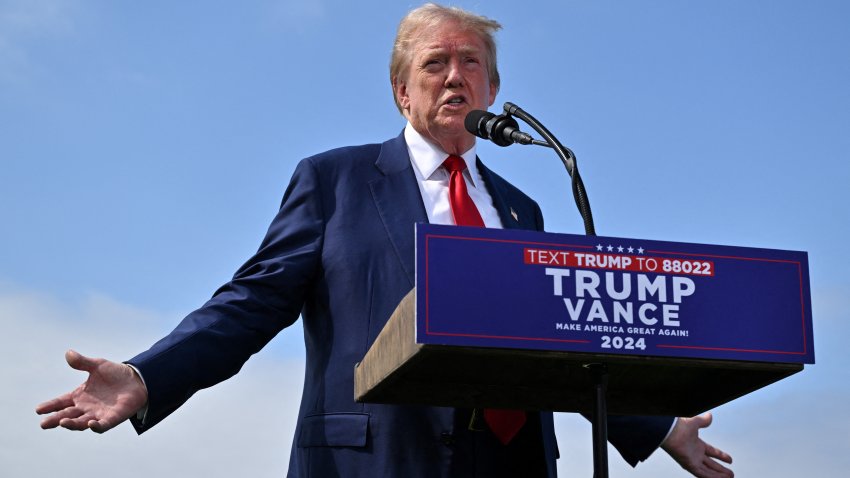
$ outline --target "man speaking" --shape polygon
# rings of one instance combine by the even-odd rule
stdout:
[[[401,135],[383,143],[334,149],[300,161],[280,207],[259,249],[207,303],[187,316],[169,335],[124,364],[66,353],[70,366],[90,373],[87,381],[75,390],[38,406],[42,427],[103,432],[129,418],[141,434],[181,406],[193,393],[235,375],[249,357],[300,316],[303,320],[307,358],[304,386],[288,473],[292,477],[555,477],[558,452],[551,412],[496,411],[479,427],[470,427],[472,411],[454,408],[354,403],[352,373],[401,299],[414,285],[414,223],[421,222],[544,230],[539,205],[489,169],[476,157],[475,138],[463,128],[468,112],[487,109],[494,101],[500,85],[493,34],[501,27],[497,22],[459,9],[427,4],[410,12],[400,23],[391,57],[390,76],[396,104],[408,122]],[[675,420],[667,417],[610,417],[609,440],[633,466],[662,446],[693,475],[704,477],[733,476],[718,460],[731,463],[731,457],[699,440],[698,430],[711,422],[710,415]]]

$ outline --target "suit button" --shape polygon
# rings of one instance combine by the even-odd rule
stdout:
[[[443,432],[440,436],[440,440],[443,444],[448,446],[453,444],[455,443],[455,439],[454,434],[453,434],[449,432]]]

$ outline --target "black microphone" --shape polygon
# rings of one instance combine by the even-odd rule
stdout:
[[[497,115],[486,111],[478,110],[473,110],[465,117],[465,129],[472,134],[483,139],[487,139],[500,146],[508,146],[515,143],[524,144],[532,144],[533,140],[532,136],[519,130],[519,126],[517,122],[514,118],[507,114]]]
[[[465,129],[472,134],[483,139],[489,139],[486,128],[486,122],[497,115],[487,111],[477,110],[473,110],[467,114],[464,124],[465,124]]]

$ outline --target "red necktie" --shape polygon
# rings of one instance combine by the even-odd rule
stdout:
[[[468,192],[463,174],[463,172],[466,168],[466,164],[460,156],[451,155],[444,161],[443,166],[450,172],[449,189],[449,197],[451,209],[456,225],[485,227],[481,216]]]
[[[443,163],[444,167],[450,172],[449,189],[449,197],[451,209],[456,225],[484,227],[484,223],[478,210],[468,192],[463,174],[467,166],[461,157],[451,154]],[[519,410],[497,409],[484,409],[484,417],[490,429],[503,444],[507,445],[525,424],[526,420],[526,412]]]

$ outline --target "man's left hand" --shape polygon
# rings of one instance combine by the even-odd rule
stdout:
[[[732,470],[722,465],[718,461],[731,464],[733,457],[703,441],[699,436],[699,430],[708,427],[712,421],[712,413],[706,413],[692,418],[679,418],[669,435],[660,446],[669,454],[686,470],[695,476],[701,478],[731,478],[735,476]]]

